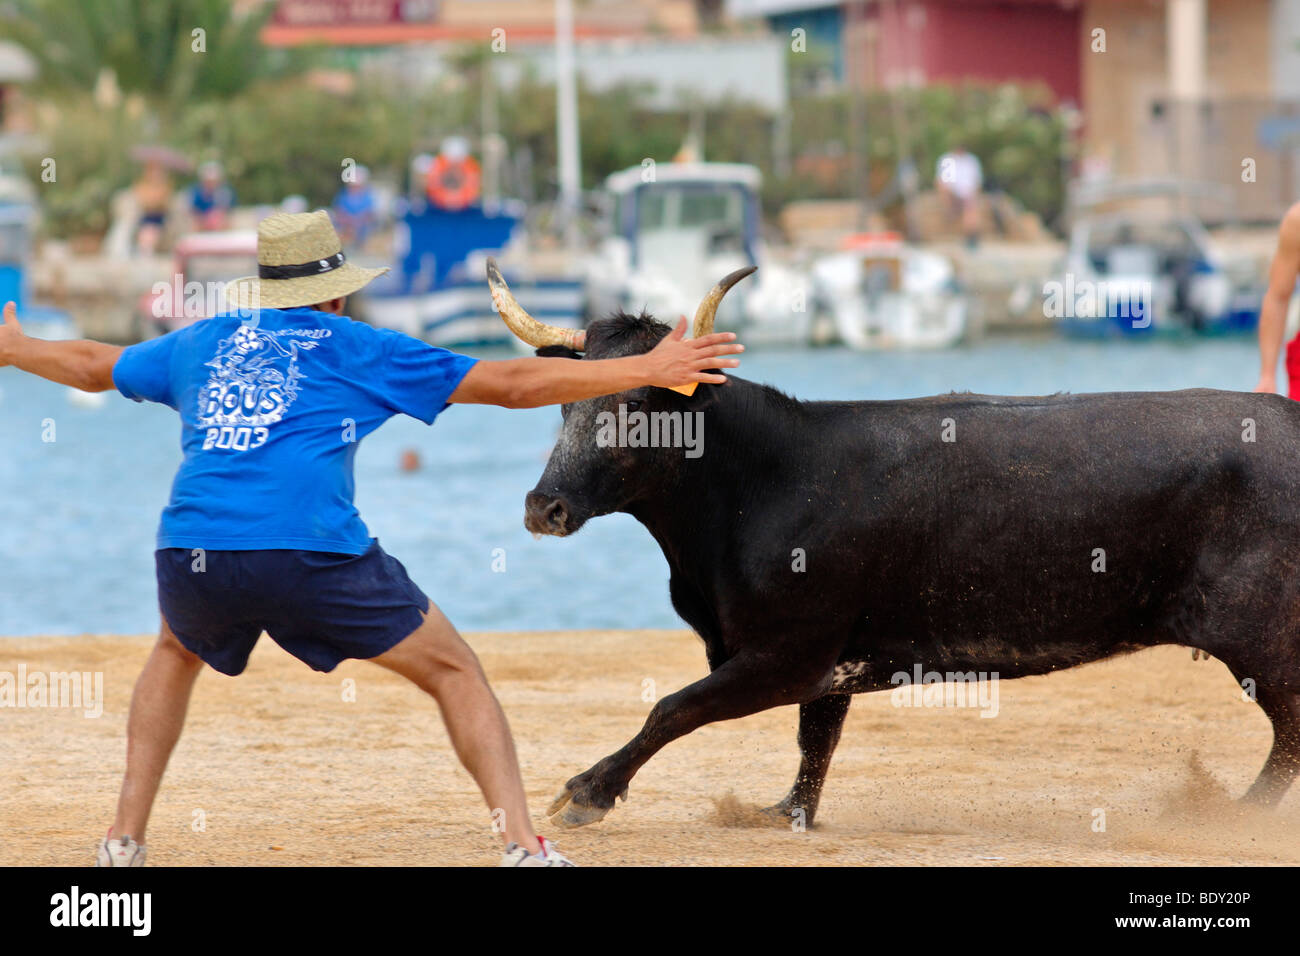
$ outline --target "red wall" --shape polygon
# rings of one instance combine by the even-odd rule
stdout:
[[[886,4],[878,8],[879,33],[876,82],[885,82],[892,71],[919,69],[925,82],[958,82],[968,79],[988,81],[1038,81],[1047,85],[1059,99],[1081,103],[1080,7],[1051,0],[1000,0],[904,0],[896,6]],[[917,12],[924,12],[923,21],[918,21]]]

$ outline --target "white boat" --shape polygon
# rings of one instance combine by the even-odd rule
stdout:
[[[723,301],[717,317],[717,329],[740,332],[747,343],[805,344],[809,339],[812,318],[806,278],[770,260],[761,237],[758,194],[761,178],[758,168],[743,164],[680,162],[637,166],[608,176],[604,184],[605,217],[604,234],[594,254],[583,261],[588,318],[598,318],[617,310],[635,313],[645,310],[666,322],[692,315],[698,303],[720,277],[745,266],[758,266],[758,272]]]
[[[475,345],[502,345],[514,340],[494,309],[484,276],[487,252],[471,255],[462,277],[448,279],[430,291],[412,294],[367,295],[364,305],[364,319],[374,325],[398,330],[438,346],[451,348]],[[582,283],[574,279],[532,277],[505,266],[503,270],[518,301],[532,315],[552,325],[577,328],[583,311]]]
[[[842,343],[857,350],[945,348],[959,342],[968,330],[969,300],[957,284],[953,265],[946,256],[906,244],[894,233],[876,236],[855,237],[847,250],[817,260],[812,267],[812,278],[818,309],[830,315],[835,332]]]

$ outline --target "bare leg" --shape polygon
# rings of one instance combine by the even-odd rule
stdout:
[[[521,845],[531,853],[541,852],[527,805],[513,740],[505,717],[474,654],[442,612],[432,602],[424,623],[400,644],[372,660],[410,680],[436,699],[457,756],[481,789],[490,811],[504,810],[504,841]]]
[[[168,761],[181,732],[195,679],[203,666],[202,661],[179,643],[164,619],[159,638],[134,688],[128,722],[127,763],[113,830],[116,838],[129,836],[139,843],[144,843],[148,818]]]
[[[979,209],[978,205],[979,193],[962,201],[961,208],[961,220],[963,233],[968,243],[974,244],[979,238]]]

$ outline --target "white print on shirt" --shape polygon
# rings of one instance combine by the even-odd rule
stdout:
[[[299,352],[314,350],[322,339],[332,335],[330,330],[312,329],[260,330],[251,325],[241,325],[232,335],[220,341],[214,359],[204,364],[213,370],[199,397],[198,427],[206,429],[203,450],[222,449],[244,451],[264,445],[270,436],[269,426],[279,422],[297,397],[299,380],[306,377],[298,367]]]

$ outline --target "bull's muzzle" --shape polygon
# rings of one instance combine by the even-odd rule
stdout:
[[[544,534],[558,536],[564,536],[574,533],[581,525],[583,521],[575,516],[573,507],[565,498],[534,491],[527,493],[525,504],[525,528],[535,534]]]

